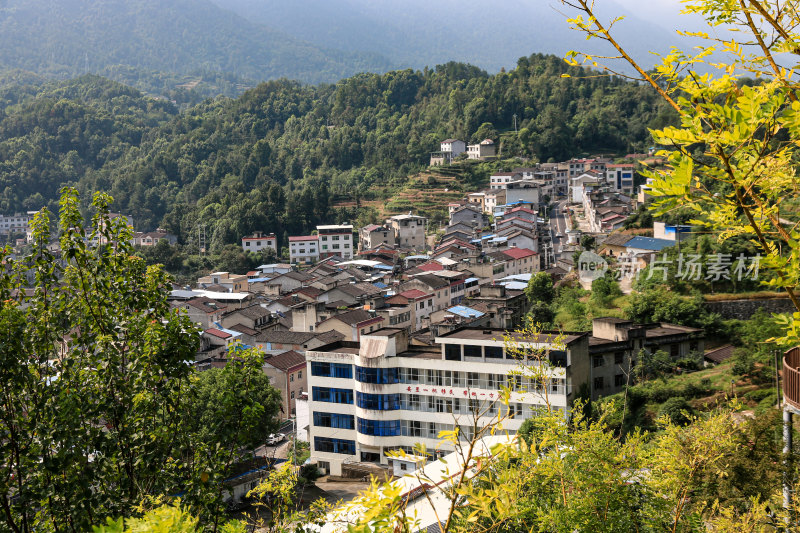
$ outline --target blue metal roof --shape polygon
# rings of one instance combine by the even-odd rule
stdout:
[[[476,310],[465,306],[458,305],[447,309],[447,311],[465,318],[479,318],[485,315],[485,313]]]
[[[376,265],[373,267],[374,269],[383,270],[389,270],[389,271],[393,270],[393,267],[388,265],[384,265],[380,264],[382,265]]]
[[[468,283],[472,282],[477,281],[480,279],[476,277],[471,277],[464,280],[464,283]]]
[[[372,284],[376,287],[380,289],[383,289],[388,288],[388,285],[384,283],[380,282],[373,282]]]
[[[273,278],[261,277],[263,278],[254,278],[249,280],[249,283],[263,282],[268,281]]]
[[[405,259],[410,260],[424,259],[428,259],[431,258],[427,255],[413,255],[405,257]]]
[[[630,248],[646,250],[659,251],[677,244],[675,241],[663,239],[659,239],[648,237],[637,236],[624,244],[625,248]]]

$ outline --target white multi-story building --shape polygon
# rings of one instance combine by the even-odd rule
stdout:
[[[542,348],[551,362],[546,385],[513,373],[523,362],[507,352],[503,329],[459,329],[438,337],[434,346],[410,346],[405,329],[384,328],[362,336],[359,343],[341,341],[306,352],[308,369],[311,457],[326,472],[337,475],[350,463],[368,463],[389,467],[391,460],[385,453],[398,449],[409,451],[420,442],[436,457],[452,451],[453,447],[440,441],[438,433],[456,428],[467,439],[473,435],[475,425],[482,427],[491,423],[501,414],[513,413],[513,418],[503,422],[503,430],[514,433],[525,419],[534,416],[545,407],[545,388],[551,406],[568,416],[576,391],[590,380],[589,334],[576,334],[557,339],[555,334],[542,334],[534,339],[509,332],[517,346],[524,348]],[[513,389],[508,407],[497,400],[504,385]]]
[[[354,254],[353,247],[353,225],[325,225],[317,226],[319,242],[319,254],[321,259],[336,255],[340,256],[344,259],[352,259]]]
[[[242,247],[245,252],[259,252],[266,249],[271,249],[277,252],[277,237],[273,234],[265,234],[259,231],[255,231],[252,235],[243,237],[242,240]]]
[[[629,195],[633,195],[634,185],[635,173],[633,164],[607,164],[606,177],[607,182],[611,184],[614,190]]]
[[[30,224],[33,220],[36,211],[29,211],[25,214],[17,213],[13,215],[0,215],[0,234],[4,235],[15,234],[26,234],[27,236]]]
[[[289,237],[289,243],[290,263],[311,263],[316,262],[319,258],[319,243],[317,235],[310,235],[306,236],[295,236]]]

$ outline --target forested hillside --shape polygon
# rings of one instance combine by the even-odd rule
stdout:
[[[212,80],[220,73],[256,80],[284,77],[311,82],[331,82],[364,70],[388,70],[388,62],[375,54],[347,52],[322,48],[297,39],[274,28],[257,24],[203,0],[5,0],[0,3],[0,68],[17,68],[55,77],[74,76],[89,72],[117,75],[127,82],[134,72],[136,78],[152,78],[157,81],[167,73],[174,76],[205,71]],[[143,86],[154,85],[152,80],[142,79]]]
[[[5,212],[36,207],[55,198],[55,191],[65,182],[77,183],[85,200],[96,190],[109,191],[116,199],[115,209],[132,215],[138,229],[167,228],[184,239],[201,223],[206,224],[211,245],[217,247],[256,229],[275,232],[279,237],[310,230],[316,223],[354,216],[350,209],[328,215],[334,201],[386,197],[427,164],[430,151],[437,150],[440,139],[454,136],[468,140],[503,131],[502,154],[558,160],[589,153],[624,153],[649,146],[647,127],[669,121],[671,116],[650,89],[616,79],[592,77],[552,56],[534,55],[520,60],[516,70],[492,75],[469,65],[451,63],[431,70],[359,75],[334,85],[306,86],[284,80],[264,83],[237,99],[220,98],[179,113],[169,104],[143,97],[140,93],[96,77],[84,77],[62,85],[48,85],[38,90],[16,86],[0,92],[0,102],[8,102],[0,114],[0,205]],[[517,115],[518,133],[513,133],[513,114]]]

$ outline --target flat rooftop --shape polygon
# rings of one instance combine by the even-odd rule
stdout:
[[[485,341],[503,341],[506,337],[515,342],[540,343],[552,343],[558,341],[566,345],[576,341],[586,334],[563,333],[552,331],[545,331],[535,336],[530,336],[517,332],[500,329],[466,328],[462,328],[439,336],[438,338],[446,340]]]

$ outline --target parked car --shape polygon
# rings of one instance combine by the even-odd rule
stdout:
[[[275,434],[270,434],[267,439],[266,444],[267,442],[267,445],[273,446],[283,441],[286,435],[282,433],[279,433]]]

